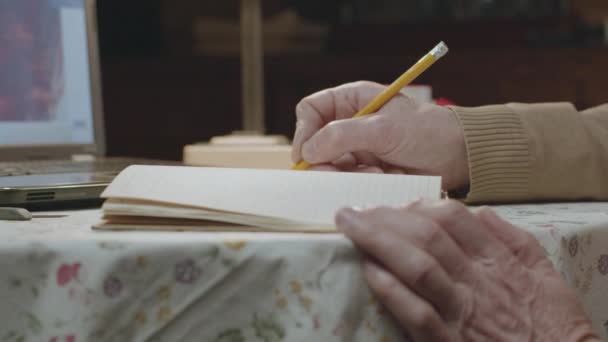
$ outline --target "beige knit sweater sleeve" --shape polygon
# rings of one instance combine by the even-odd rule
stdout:
[[[608,104],[579,113],[570,103],[518,104],[514,103],[473,108],[452,107],[459,119],[464,130],[470,170],[470,187],[466,200],[470,204],[508,202],[521,202],[559,200],[608,200]]]

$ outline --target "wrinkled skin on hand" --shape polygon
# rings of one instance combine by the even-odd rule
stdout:
[[[329,170],[418,174],[442,176],[444,190],[457,190],[467,185],[469,181],[468,161],[463,131],[458,119],[451,109],[431,104],[422,104],[402,94],[397,95],[376,113],[365,117],[353,119],[354,115],[386,88],[381,85],[369,82],[357,82],[322,91],[306,98],[296,107],[297,127],[293,144],[292,158],[294,162],[304,160],[315,165],[315,170]]]
[[[371,288],[414,341],[598,341],[575,294],[556,271],[535,238],[499,218],[492,210],[486,208],[472,214],[463,204],[451,201],[419,201],[399,209],[382,208],[359,211],[345,208],[336,215],[337,227],[366,254],[365,267],[366,275]]]

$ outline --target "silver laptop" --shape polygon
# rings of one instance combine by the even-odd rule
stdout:
[[[0,2],[0,110],[0,206],[16,206],[35,210],[95,205],[100,203],[99,196],[115,175],[130,164],[149,164],[158,162],[140,160],[103,158],[105,152],[104,133],[95,6],[95,0],[9,0]]]

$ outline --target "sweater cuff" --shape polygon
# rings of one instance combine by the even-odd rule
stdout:
[[[450,107],[456,114],[463,129],[468,157],[470,184],[468,193],[465,199],[467,203],[473,204],[484,203],[513,202],[529,197],[531,170],[531,158],[530,141],[520,116],[512,109],[505,105],[493,105],[473,108]]]

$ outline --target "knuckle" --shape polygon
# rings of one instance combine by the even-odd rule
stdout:
[[[433,259],[429,257],[420,257],[412,263],[412,267],[411,276],[410,282],[414,288],[421,288],[429,284],[433,276],[439,272],[439,264]]]
[[[419,244],[424,250],[428,250],[432,246],[444,238],[444,232],[442,228],[437,224],[433,222],[429,222],[417,229],[416,235],[416,239]]]
[[[524,242],[525,240],[525,245],[531,247],[535,247],[539,245],[537,238],[532,234],[526,231],[522,231],[524,230],[520,231],[523,237]],[[513,227],[515,229],[519,229],[514,227]]]
[[[457,296],[454,296],[452,305],[454,309],[451,313],[449,318],[447,317],[449,321],[456,321],[465,322],[471,320],[476,310],[476,303],[471,289],[460,284],[457,288]]]
[[[418,209],[422,208],[425,202],[425,199],[421,198],[419,198],[403,206],[402,209],[406,212],[415,211]]]
[[[349,84],[350,87],[355,88],[368,88],[377,87],[380,85],[376,83],[371,81],[365,80],[358,80],[360,81],[356,81]]]
[[[494,216],[494,212],[493,209],[487,206],[482,206],[477,212],[479,216],[484,216],[482,215],[490,216]]]
[[[348,83],[340,87],[335,88],[343,93],[345,97],[350,103],[357,104],[362,107],[366,104],[362,104],[368,102],[372,99],[365,100],[366,96],[362,95],[365,94],[379,93],[384,90],[385,86],[374,82],[368,81],[355,81],[357,82]]]
[[[374,207],[365,209],[359,211],[359,219],[361,220],[361,224],[367,227],[369,229],[364,229],[360,231],[360,237],[365,240],[371,245],[375,245],[384,250],[399,249],[400,247],[399,240],[395,238],[394,232],[389,229],[385,229],[387,224],[386,219],[395,209],[384,207]]]
[[[400,215],[400,210],[395,208],[387,207],[375,207],[365,211],[365,216],[368,221],[378,225],[385,226],[382,228],[388,228],[390,227],[399,229],[402,227],[403,223],[401,219],[404,215]],[[396,229],[383,229],[383,231],[389,232]]]
[[[359,216],[362,222],[367,225],[370,226],[377,226],[381,221],[383,214],[382,215],[383,209],[383,208],[378,207],[375,207],[371,208],[359,209]],[[378,234],[373,234],[376,235]]]
[[[384,280],[383,284],[375,289],[375,292],[378,298],[383,302],[387,303],[396,302],[401,285],[396,279],[391,277],[391,278]]]
[[[520,249],[519,254],[527,254],[534,258],[539,259],[546,259],[547,253],[538,240],[535,236],[528,232],[524,232],[524,245]]]
[[[468,211],[465,205],[462,203],[458,201],[452,200],[448,200],[444,202],[447,211],[452,213],[455,214],[459,214]]]
[[[463,203],[453,200],[449,200],[441,202],[440,206],[441,210],[440,211],[441,213],[440,218],[447,219],[445,218],[451,219],[464,216],[468,214],[469,212],[467,208]]]
[[[395,209],[388,207],[382,206],[378,206],[380,207],[374,207],[364,210],[364,213],[366,213],[366,215],[370,220],[379,221],[383,220],[386,216],[391,214]]]
[[[308,98],[303,98],[296,106],[296,115],[297,119],[303,119],[307,116],[309,115],[311,107],[310,102],[309,104],[310,99]]]
[[[326,97],[331,94],[331,90],[325,90],[315,94],[314,94],[303,99],[296,105],[296,119],[314,120],[316,121],[320,120],[323,113],[321,108],[317,106],[323,102]]]

